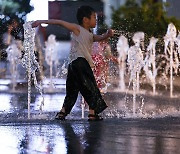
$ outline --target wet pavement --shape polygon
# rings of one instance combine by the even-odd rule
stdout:
[[[159,95],[153,96],[146,94],[137,95],[136,115],[132,115],[132,95],[130,91],[127,93],[120,92],[117,90],[107,92],[103,96],[109,106],[109,107],[102,115],[105,120],[98,122],[88,122],[87,118],[88,112],[88,107],[85,108],[85,118],[82,120],[81,113],[81,96],[79,96],[76,104],[73,109],[71,114],[67,116],[67,121],[60,121],[54,120],[55,115],[61,107],[65,96],[65,80],[60,80],[56,82],[56,91],[46,91],[43,96],[44,98],[44,105],[41,112],[39,109],[43,97],[34,89],[31,95],[31,119],[26,118],[28,114],[27,107],[27,90],[25,86],[19,85],[18,86],[19,91],[11,91],[7,82],[7,85],[3,82],[8,90],[1,90],[0,95],[1,100],[0,107],[0,142],[1,152],[11,154],[22,154],[26,153],[31,154],[45,153],[54,154],[142,154],[146,153],[155,154],[176,154],[180,153],[180,102],[179,98],[171,98]],[[57,90],[59,87],[60,91]]]
[[[146,153],[163,154],[176,154],[180,153],[180,125],[179,118],[165,117],[167,118],[155,119],[116,119],[112,118],[99,122],[89,122],[85,119],[79,120],[75,120],[71,119],[64,122],[62,122],[51,120],[25,120],[13,123],[1,123],[0,128],[0,138],[1,152],[10,154],[27,153],[32,154],[41,153],[64,154],[111,154],[142,154]]]

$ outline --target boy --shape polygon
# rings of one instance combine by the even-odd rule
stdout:
[[[91,28],[95,28],[96,24],[96,14],[94,9],[89,6],[81,6],[77,11],[77,15],[76,15],[79,25],[60,20],[56,20],[52,19],[48,20],[39,20],[32,23],[32,27],[36,27],[43,23],[50,24],[54,24],[62,26],[66,28],[72,32],[72,43],[71,47],[70,56],[69,55],[70,61],[68,67],[68,72],[66,82],[66,96],[61,111],[56,115],[55,119],[61,120],[65,120],[65,118],[70,112],[76,101],[79,92],[80,92],[89,106],[89,110],[88,121],[97,121],[102,119],[98,114],[107,108],[105,101],[104,101],[98,88],[91,68],[95,67],[94,66],[91,56],[92,47],[93,41],[100,41],[108,38],[114,35],[112,30],[108,30],[106,34],[102,35],[93,35],[91,32]]]

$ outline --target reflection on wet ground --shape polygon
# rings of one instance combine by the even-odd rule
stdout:
[[[180,153],[180,124],[178,118],[164,118],[162,119],[148,119],[144,120],[140,119],[136,120],[132,119],[107,119],[101,122],[89,122],[86,120],[69,120],[64,122],[54,121],[50,121],[48,122],[43,120],[38,122],[36,121],[26,121],[22,123],[1,124],[0,129],[0,139],[1,151],[8,154],[12,153],[31,153],[29,154],[38,153],[47,153],[60,154],[58,153],[67,154],[71,153],[74,154],[110,154],[108,153],[116,154],[123,153],[125,154],[130,153],[139,154],[150,153],[161,154],[172,153],[176,154]]]
[[[31,96],[31,119],[27,119],[27,91],[20,88],[22,92],[2,91],[0,93],[0,142],[1,152],[11,154],[27,153],[32,154],[42,153],[57,154],[116,154],[129,154],[127,153],[138,154],[150,153],[157,154],[175,154],[180,153],[180,100],[177,98],[169,98],[165,96],[161,97],[162,96],[137,95],[136,116],[132,116],[132,96],[130,93],[126,94],[121,92],[106,92],[103,96],[110,107],[104,112],[104,121],[98,122],[87,122],[88,107],[85,108],[85,119],[81,119],[81,103],[80,105],[81,96],[79,96],[76,105],[68,116],[66,121],[62,122],[54,120],[54,116],[61,108],[65,95],[65,91],[55,92],[46,92],[44,95],[44,104],[42,112],[39,109],[42,99],[41,95],[37,92],[33,92]],[[63,83],[59,83],[60,88],[66,85]],[[127,97],[127,101],[124,100],[125,96]]]

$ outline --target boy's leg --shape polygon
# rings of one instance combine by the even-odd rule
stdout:
[[[90,110],[94,110],[96,114],[98,114],[100,113],[108,107],[103,99],[98,87],[96,83],[96,81],[94,75],[90,66],[88,62],[83,58],[78,58],[81,59],[77,62],[76,67],[76,73],[78,76],[76,75],[76,77],[79,83],[80,88],[79,89],[85,100],[88,103]]]
[[[68,68],[68,72],[66,82],[66,95],[64,100],[63,107],[61,111],[67,113],[65,114],[69,114],[76,101],[78,96],[79,88],[77,82],[76,82],[74,74],[72,69],[72,65],[70,64]]]

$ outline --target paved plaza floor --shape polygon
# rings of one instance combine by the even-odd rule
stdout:
[[[144,120],[140,119],[106,119],[100,122],[89,122],[86,120],[68,120],[64,122],[55,121],[37,120],[32,120],[7,123],[1,123],[0,128],[0,138],[1,152],[11,154],[27,153],[32,154],[40,153],[59,154],[128,154],[142,154],[147,153],[152,154],[176,154],[180,153],[180,125],[179,118],[174,118],[170,118],[156,119],[148,119]]]

